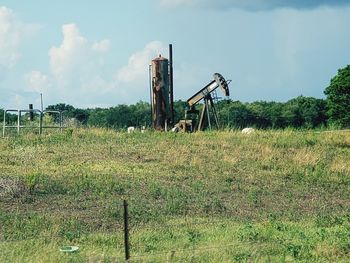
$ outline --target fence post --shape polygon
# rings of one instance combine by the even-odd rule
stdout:
[[[43,111],[40,111],[39,127],[39,134],[41,135],[42,134],[43,120]]]
[[[126,262],[128,262],[130,258],[129,243],[129,237],[128,220],[128,205],[126,200],[123,201],[124,213],[124,238],[125,254],[125,258]]]
[[[59,123],[60,129],[59,127],[60,131],[61,132],[62,132],[62,128],[63,120],[62,113],[60,110],[59,115]]]
[[[18,110],[17,125],[17,133],[20,134],[20,124],[21,112],[22,111]]]
[[[3,122],[3,137],[5,137],[6,122],[6,114],[7,112],[4,108]]]

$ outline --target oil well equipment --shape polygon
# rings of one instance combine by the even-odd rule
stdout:
[[[174,125],[173,90],[173,67],[172,50],[172,46],[170,43],[169,48],[169,60],[165,58],[160,55],[157,58],[153,59],[151,64],[149,68],[150,88],[150,96],[152,111],[152,124],[154,129],[161,131],[167,131],[170,127]]]
[[[187,100],[187,108],[185,111],[185,119],[180,121],[177,126],[180,130],[192,132],[197,131],[201,131],[208,127],[210,129],[215,125],[218,130],[220,127],[217,112],[215,107],[215,103],[218,99],[216,91],[219,87],[225,97],[229,97],[230,93],[228,84],[231,82],[230,80],[226,81],[224,77],[220,73],[215,73],[211,82],[197,92]],[[203,105],[201,111],[197,110],[196,107],[203,100]]]
[[[229,95],[229,89],[228,85],[231,81],[230,80],[226,81],[224,77],[219,73],[215,73],[211,82],[197,92],[187,100],[187,108],[185,112],[185,119],[176,124],[174,122],[174,99],[173,76],[173,64],[172,43],[169,46],[169,60],[166,58],[159,55],[157,58],[153,59],[149,68],[149,74],[150,96],[152,116],[152,124],[154,129],[160,131],[168,131],[172,126],[174,131],[189,131],[187,132],[201,131],[208,127],[212,129],[215,125],[218,130],[220,127],[217,112],[215,107],[215,103],[218,98],[215,91],[219,88],[227,98]],[[201,111],[197,110],[195,107],[201,105],[202,100],[203,104]]]

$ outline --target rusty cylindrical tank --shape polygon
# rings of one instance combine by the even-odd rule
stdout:
[[[160,56],[152,61],[152,120],[154,129],[159,130],[164,130],[168,127],[171,116],[170,104],[169,93],[169,60],[159,55]]]

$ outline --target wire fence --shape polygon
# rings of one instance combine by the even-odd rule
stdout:
[[[107,232],[103,227],[97,228],[90,228],[85,226],[85,230],[75,235],[73,233],[70,237],[69,230],[69,226],[67,232],[62,231],[50,232],[49,228],[40,233],[36,232],[19,233],[19,234],[9,232],[5,233],[5,225],[0,226],[0,243],[26,242],[28,241],[48,243],[63,243],[68,240],[77,240],[86,235],[92,235],[97,234],[111,237],[114,236],[113,242],[116,249],[116,253],[120,258],[120,254],[124,252],[125,256],[125,260],[141,260],[154,257],[163,257],[171,263],[171,259],[180,254],[196,254],[209,251],[232,247],[236,245],[235,243],[223,244],[219,246],[204,246],[195,242],[190,242],[186,245],[182,246],[168,244],[164,251],[158,251],[158,248],[149,249],[147,241],[139,238],[144,233],[148,234],[153,233],[161,237],[163,231],[182,231],[192,229],[200,228],[204,226],[229,226],[231,222],[227,219],[207,218],[198,219],[189,217],[183,217],[179,223],[170,221],[175,220],[179,220],[179,217],[175,217],[163,218],[159,221],[151,222],[141,222],[143,221],[132,222],[133,216],[128,214],[127,204],[125,201],[124,204],[117,204],[114,210],[123,214],[123,219],[119,218],[117,222],[114,222],[113,228],[110,228]],[[18,216],[19,223],[22,220],[21,224],[25,227],[26,221],[37,218],[45,220],[45,214],[48,211],[42,210],[40,211],[18,211],[13,213]],[[61,218],[61,223],[67,222],[80,219],[79,216],[70,217],[68,214]],[[75,232],[73,226],[72,232]]]

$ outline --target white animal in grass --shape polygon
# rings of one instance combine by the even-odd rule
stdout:
[[[133,133],[135,131],[135,127],[133,126],[131,126],[127,128],[127,132],[129,133]]]
[[[243,134],[250,134],[254,132],[254,129],[252,128],[244,128],[242,131]]]

